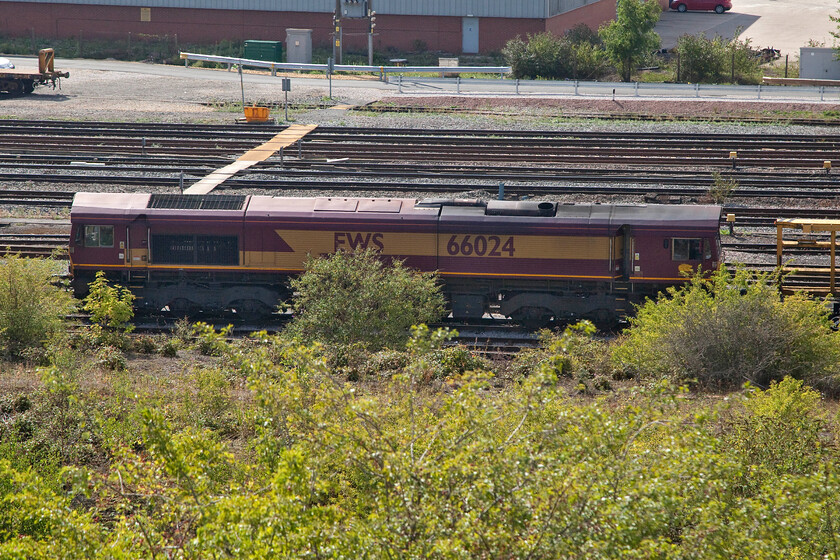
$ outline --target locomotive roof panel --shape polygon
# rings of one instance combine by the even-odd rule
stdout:
[[[417,217],[428,218],[437,216],[438,208],[415,207],[416,199],[384,198],[324,197],[316,198],[252,196],[246,212],[247,218],[267,218],[283,216],[294,217],[310,217],[315,213],[322,215],[334,214],[338,217],[353,215],[354,219],[370,219],[378,217],[389,217],[394,218]]]
[[[672,225],[681,230],[718,227],[721,210],[720,206],[681,205],[560,204],[542,201],[502,201],[428,200],[419,202],[415,199],[385,198],[324,197],[316,198],[224,195],[149,194],[135,193],[76,193],[70,215],[125,216],[177,216],[202,220],[236,216],[254,219],[263,219],[283,217],[303,219],[331,219],[376,220],[435,219],[439,214],[441,222],[463,224],[500,222],[527,228],[531,226],[592,229],[597,228],[616,229],[624,225],[639,227]]]
[[[721,209],[717,206],[659,205],[563,204],[541,202],[489,201],[486,206],[441,204],[441,221],[500,221],[524,225],[579,227],[583,228],[600,227],[618,228],[624,225],[635,226],[664,226],[670,223],[681,228],[718,227]]]
[[[89,193],[79,192],[74,195],[71,211],[71,215],[76,214],[91,214],[120,216],[132,213],[138,213],[147,208],[151,195],[140,193]]]
[[[248,196],[212,195],[154,194],[142,193],[75,193],[71,210],[71,216],[94,215],[98,217],[133,217],[145,215],[151,218],[159,216],[207,219],[215,219],[221,216],[228,217],[242,217]]]

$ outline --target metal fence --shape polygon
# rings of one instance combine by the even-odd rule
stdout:
[[[816,86],[690,84],[563,81],[500,79],[425,78],[391,74],[388,78],[389,83],[396,85],[400,93],[423,94],[437,93],[462,95],[479,94],[494,95],[553,96],[557,95],[608,98],[671,98],[684,101],[691,98],[710,99],[818,102],[823,101],[840,102],[840,87]]]
[[[830,86],[771,85],[733,85],[620,82],[525,80],[506,78],[511,67],[366,66],[360,65],[334,65],[333,72],[371,73],[377,75],[385,82],[394,86],[402,93],[482,95],[574,96],[608,98],[671,98],[684,101],[691,98],[710,99],[822,102],[840,102],[840,87]],[[191,61],[205,61],[227,64],[228,68],[239,65],[269,69],[273,75],[280,70],[328,72],[327,65],[270,62],[181,52],[181,57],[187,66]],[[457,75],[466,73],[496,75],[496,79],[464,78]],[[419,73],[438,74],[444,77],[421,77],[410,75]]]

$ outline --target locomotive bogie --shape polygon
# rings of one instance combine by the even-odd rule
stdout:
[[[412,199],[291,198],[256,196],[218,196],[78,193],[74,198],[70,255],[75,287],[83,294],[83,284],[99,269],[129,286],[145,309],[232,310],[242,314],[261,314],[273,309],[287,294],[287,278],[302,271],[307,258],[342,251],[374,250],[386,258],[402,259],[409,268],[439,272],[453,317],[471,320],[493,311],[529,324],[587,317],[606,325],[630,310],[632,305],[670,285],[685,282],[685,273],[700,268],[712,270],[720,260],[718,224],[720,208],[708,206],[656,206],[566,205],[544,202],[416,201]]]

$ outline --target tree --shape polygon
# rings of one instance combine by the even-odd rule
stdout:
[[[0,350],[17,357],[25,348],[38,346],[61,329],[64,317],[74,308],[72,297],[53,282],[63,265],[54,259],[35,259],[23,258],[16,255],[6,255],[0,263]]]
[[[654,31],[655,25],[658,21],[661,8],[656,0],[620,0],[617,6],[617,12],[616,19],[600,28],[599,33],[608,57],[620,70],[622,81],[630,81],[633,67],[649,53],[659,48],[660,38]]]
[[[384,264],[375,251],[368,250],[357,253],[340,252],[323,258],[309,258],[305,265],[305,274],[291,282],[291,287],[296,294],[292,306],[296,316],[290,328],[292,334],[297,334],[306,340],[344,344],[358,343],[370,349],[400,345],[408,338],[408,330],[411,325],[439,320],[445,307],[435,274],[415,272],[405,267],[401,261],[395,260],[389,265]]]

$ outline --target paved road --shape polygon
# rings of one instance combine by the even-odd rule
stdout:
[[[670,48],[676,45],[678,37],[684,34],[704,33],[708,37],[719,35],[731,40],[741,28],[740,38],[750,38],[753,46],[759,48],[774,48],[780,50],[783,58],[787,53],[792,59],[799,56],[799,47],[808,46],[809,40],[831,47],[835,40],[829,33],[837,30],[837,24],[830,21],[829,16],[837,14],[840,4],[833,0],[733,0],[733,9],[729,12],[719,15],[712,12],[692,12],[680,13],[672,11],[663,12],[655,31],[660,34],[663,48]]]
[[[137,74],[184,79],[209,80],[224,82],[239,83],[240,79],[239,74],[235,71],[168,65],[108,60],[76,59],[61,59],[56,60],[56,68],[63,71],[71,71],[71,77],[73,69]],[[373,78],[361,79],[355,77],[351,79],[340,79],[341,88],[357,88],[394,90],[397,86],[390,86]],[[305,77],[301,74],[293,74],[296,85],[310,87],[323,87],[326,85],[324,76]],[[244,79],[247,84],[280,84],[279,78],[264,74],[254,74],[246,72]],[[37,59],[33,57],[6,56],[20,69],[37,69]]]

